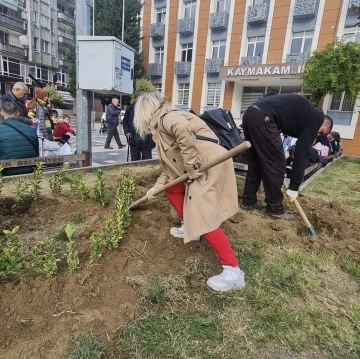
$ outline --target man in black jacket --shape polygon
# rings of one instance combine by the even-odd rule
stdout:
[[[136,131],[134,125],[134,104],[127,107],[124,117],[123,124],[124,132],[130,147],[131,161],[135,161],[152,159],[152,145],[153,143],[151,135],[146,135],[143,139]],[[137,97],[141,95],[144,92],[138,92]]]
[[[10,91],[1,97],[1,103],[2,105],[9,102],[14,103],[17,108],[19,115],[18,119],[22,122],[28,125],[33,125],[34,121],[28,118],[28,111],[25,105],[24,99],[28,92],[28,88],[26,84],[22,82],[15,83]]]
[[[117,127],[119,124],[119,116],[121,112],[121,110],[119,106],[119,99],[115,98],[113,98],[111,104],[107,106],[106,111],[106,119],[108,127],[108,133],[104,148],[112,150],[113,148],[109,146],[113,137],[114,137],[119,149],[126,147],[126,145],[122,145]]]
[[[293,137],[298,139],[292,169],[292,176],[289,188],[286,193],[290,201],[294,201],[298,195],[298,190],[303,179],[305,169],[308,163],[309,153],[315,140],[318,135],[326,135],[331,132],[333,122],[331,118],[324,115],[322,110],[312,105],[305,97],[295,94],[269,94],[256,102],[246,110],[243,116],[243,124],[245,139],[251,142],[252,148],[247,152],[248,169],[241,207],[245,210],[257,209],[262,206],[257,201],[257,192],[262,180],[266,196],[265,201],[267,205],[266,216],[277,219],[294,220],[294,216],[284,212],[282,188],[286,166],[285,157],[280,133]]]

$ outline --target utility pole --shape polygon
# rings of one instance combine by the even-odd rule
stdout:
[[[92,111],[93,119],[92,117],[93,127],[93,131],[95,131],[95,116],[96,118],[95,109],[95,94],[96,93],[92,92]],[[92,36],[95,36],[95,0],[93,0],[92,13]]]
[[[122,42],[124,42],[124,31],[125,25],[124,27],[125,19],[125,0],[123,0],[122,5],[123,5],[122,8]],[[121,109],[123,109],[123,97],[121,93],[120,98]],[[121,118],[121,113],[120,115],[120,120]]]
[[[80,1],[76,1],[76,112],[77,134],[76,139],[77,153],[81,153],[84,151],[91,151],[91,139],[92,135],[91,126],[91,92],[79,89],[79,51],[78,36],[89,36],[91,32],[90,30],[91,26],[91,9],[92,5],[91,0],[82,0]]]

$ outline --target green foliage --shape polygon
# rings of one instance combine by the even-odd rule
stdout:
[[[76,193],[78,192],[81,186],[82,178],[82,173],[80,172],[76,172],[74,176],[72,177],[70,185],[70,197],[74,202]]]
[[[37,161],[36,166],[32,179],[31,187],[32,186],[31,190],[31,194],[34,200],[38,200],[40,197],[40,193],[43,169],[42,171],[42,163]]]
[[[53,106],[58,108],[61,107],[64,101],[64,99],[62,95],[58,93],[54,87],[49,85],[44,88],[46,89],[49,94],[50,99]]]
[[[2,173],[3,169],[4,169],[2,165],[0,163],[0,193],[1,195],[3,184],[3,178]]]
[[[66,243],[67,251],[67,260],[68,268],[70,273],[74,273],[79,266],[80,262],[78,253],[75,249],[74,235],[75,231],[75,227],[69,223],[68,223],[65,228],[65,232],[69,241]]]
[[[91,244],[90,255],[90,263],[92,263],[97,260],[101,258],[102,256],[103,240],[100,234],[95,232],[91,234],[90,239]]]
[[[307,62],[302,76],[305,88],[312,93],[311,101],[314,105],[318,105],[319,100],[328,93],[334,93],[345,92],[354,98],[360,93],[360,64],[359,60],[360,56],[360,44],[353,42],[346,43],[338,41],[329,44],[323,49],[315,52]]]
[[[105,348],[104,344],[101,340],[98,335],[93,332],[89,332],[86,336],[80,337],[76,339],[71,336],[70,341],[71,349],[65,353],[65,357],[71,359],[100,359],[105,358]]]
[[[146,78],[140,78],[142,79],[137,79],[135,82],[135,87],[134,94],[132,94],[131,98],[131,102],[134,103],[135,103],[136,99],[136,94],[141,91],[148,92],[148,93],[155,92],[156,90],[156,89],[152,83]]]
[[[103,171],[100,169],[99,168],[96,172],[97,179],[94,190],[94,194],[93,198],[95,203],[99,205],[104,207],[106,206],[105,189],[105,184],[103,176]]]
[[[85,216],[81,215],[72,215],[69,220],[69,222],[73,223],[74,224],[80,224],[84,222],[85,220]]]
[[[0,255],[0,274],[12,275],[21,275],[26,267],[26,257],[23,252],[23,245],[21,241],[18,236],[19,226],[18,226],[11,230],[5,230],[3,231],[6,237],[7,242]]]
[[[65,179],[65,175],[64,171],[68,168],[68,165],[64,164],[58,172],[54,175],[50,177],[49,178],[48,180],[50,188],[55,199],[60,194],[62,189],[62,185],[64,184]]]
[[[54,240],[51,238],[47,238],[40,243],[41,247],[34,246],[31,252],[32,260],[32,265],[36,272],[42,273],[46,277],[51,277],[57,273],[57,262],[60,261],[56,257],[54,246]]]
[[[119,240],[115,229],[115,224],[113,219],[108,219],[110,220],[106,220],[103,229],[104,244],[106,245],[108,249],[113,250],[117,248]]]
[[[83,181],[81,181],[80,184],[80,196],[82,201],[86,201],[86,200],[90,199],[90,190],[91,192],[90,186],[89,186]]]
[[[30,186],[30,183],[24,179],[22,178],[21,177],[18,181],[18,183],[16,191],[16,202],[19,203],[23,202]]]

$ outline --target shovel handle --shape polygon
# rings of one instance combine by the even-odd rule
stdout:
[[[251,146],[250,142],[246,141],[245,142],[237,146],[217,157],[211,160],[200,167],[198,172],[200,173],[204,172],[217,165],[231,158],[236,156],[245,151],[249,149]],[[154,191],[153,195],[155,196],[168,189],[180,183],[187,181],[189,178],[188,173],[181,176]],[[148,200],[146,195],[138,200],[132,203],[129,208],[133,209],[137,207]]]

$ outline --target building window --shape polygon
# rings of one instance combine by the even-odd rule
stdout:
[[[6,58],[8,57],[3,56],[0,63],[0,74],[2,75],[20,78],[23,78],[25,75],[25,65],[20,62],[19,60],[12,59]]]
[[[310,53],[311,51],[312,42],[314,33],[314,31],[302,31],[304,32],[299,32],[293,33],[293,38],[292,40],[290,53]]]
[[[156,22],[159,23],[165,23],[166,13],[166,7],[164,7],[156,9]]]
[[[50,43],[48,41],[42,40],[41,41],[41,51],[46,53],[50,53]]]
[[[33,14],[33,21],[35,25],[38,25],[38,12],[34,11]]]
[[[38,52],[39,52],[39,39],[35,37],[34,40],[34,50]]]
[[[154,50],[154,62],[162,64],[163,63],[164,51],[164,47],[162,46],[160,47],[155,47]]]
[[[50,28],[50,26],[49,17],[45,16],[46,15],[41,15],[40,18],[40,24],[41,26],[46,28]]]
[[[216,12],[222,12],[227,10],[227,7],[229,0],[217,0],[216,3]]]
[[[33,66],[29,66],[29,74],[33,75],[35,78],[40,79],[44,81],[49,82],[50,80],[50,76],[51,74],[49,70],[45,68],[41,67]]]
[[[190,44],[182,44],[181,47],[181,61],[187,61],[191,62],[192,61],[193,43],[188,43]]]
[[[189,83],[184,83],[186,84],[178,84],[178,104],[181,105],[188,105],[189,99]]]
[[[253,0],[253,5],[260,5],[264,3],[264,0]]]
[[[55,30],[55,25],[54,20],[51,20],[51,30],[54,34]]]
[[[55,51],[56,49],[55,44],[51,44],[51,54],[54,58],[55,56]]]
[[[355,42],[360,43],[360,27],[358,24],[357,26],[351,27],[346,27],[344,31],[343,41],[346,43],[351,42]]]
[[[225,58],[226,46],[226,40],[220,40],[218,41],[213,41],[213,45],[212,58],[218,58],[223,59]]]
[[[64,50],[60,50],[60,48],[58,51],[59,59],[65,59],[66,58],[66,54]]]
[[[0,31],[0,42],[3,43],[7,43],[8,45],[9,41],[9,34],[3,31]]]
[[[185,13],[184,17],[187,18],[195,18],[196,12],[196,1],[193,1],[185,3]]]
[[[353,112],[354,110],[355,103],[355,99],[344,92],[342,93],[338,93],[332,94],[331,99],[330,107],[329,109],[330,111],[349,112]]]
[[[221,90],[221,83],[215,83],[217,84],[211,83],[209,83],[208,86],[207,98],[206,105],[209,106],[219,106],[220,102]]]
[[[263,56],[264,48],[265,37],[261,36],[256,36],[258,37],[249,37],[248,40],[247,56],[258,56],[262,57]]]
[[[161,93],[162,91],[162,84],[153,84],[153,85],[158,92]]]

